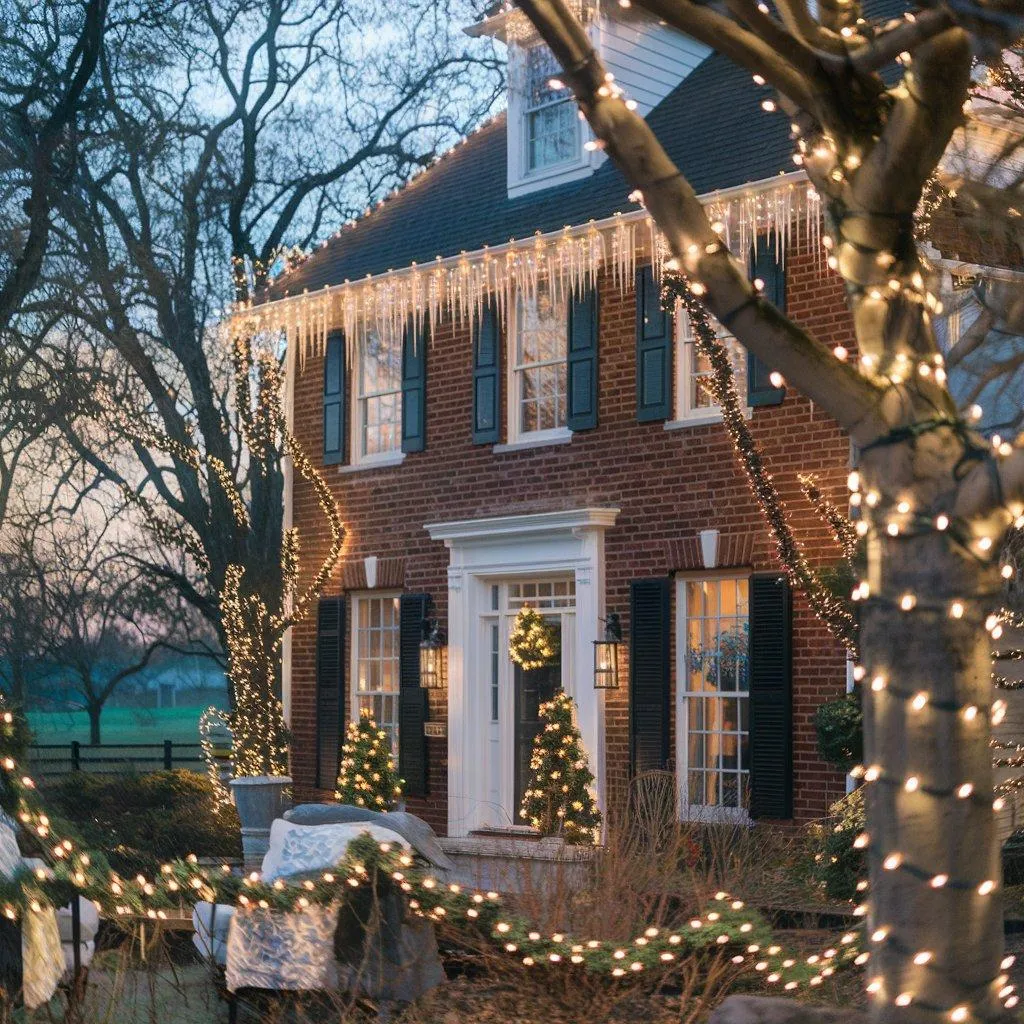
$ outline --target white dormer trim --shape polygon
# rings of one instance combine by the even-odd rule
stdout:
[[[507,127],[507,189],[509,199],[588,177],[603,160],[605,155],[598,150],[589,151],[585,147],[594,137],[589,125],[582,119],[577,120],[577,154],[575,159],[551,166],[530,170],[528,163],[528,142],[526,128],[526,109],[524,56],[531,45],[543,45],[540,41],[524,42],[508,42],[508,77],[509,85]]]

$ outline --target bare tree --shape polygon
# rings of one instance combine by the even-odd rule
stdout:
[[[687,181],[608,77],[584,29],[563,0],[519,0],[519,5],[554,52],[597,138],[642,197],[668,243],[672,259],[713,314],[748,348],[829,413],[850,435],[860,454],[853,486],[868,524],[866,577],[857,584],[865,708],[870,876],[868,976],[874,1017],[886,1021],[988,1021],[1003,1014],[1001,896],[989,744],[990,720],[1002,711],[992,695],[986,622],[1000,588],[999,554],[1006,531],[1024,512],[1024,452],[1019,441],[993,445],[964,422],[949,391],[933,320],[939,308],[914,236],[915,212],[956,129],[963,123],[974,55],[994,54],[1020,37],[1024,8],[1018,2],[941,4],[885,23],[871,22],[857,2],[808,4],[801,0],[779,0],[774,10],[750,0],[727,0],[724,10],[684,0],[634,0],[635,4],[725,54],[766,83],[765,111],[791,120],[797,156],[822,199],[833,266],[845,282],[860,354],[855,363],[839,358],[761,298],[741,261],[728,251]],[[880,76],[899,56],[906,69],[894,86]]]
[[[22,680],[26,697],[41,698],[40,686],[59,687],[76,695],[70,699],[89,715],[90,743],[100,743],[102,710],[118,688],[145,670],[160,650],[192,651],[189,612],[178,595],[159,586],[149,573],[122,559],[118,552],[118,518],[116,514],[107,519],[92,515],[89,521],[51,523],[22,532],[19,546],[8,554],[6,567],[19,583],[14,599],[9,591],[5,601],[3,638],[12,640],[6,652],[23,656]]]
[[[4,329],[40,278],[50,234],[54,207],[74,178],[78,147],[78,122],[101,51],[109,0],[83,0],[79,3],[4,1],[0,7],[0,139],[0,185],[3,238],[0,248],[0,329]]]
[[[227,649],[220,599],[233,567],[242,567],[241,594],[256,595],[272,610],[284,602],[284,455],[280,432],[271,440],[262,355],[281,356],[275,345],[227,344],[211,328],[220,309],[266,289],[284,246],[307,247],[326,221],[345,221],[474,124],[499,94],[498,62],[453,34],[459,4],[422,0],[404,6],[400,19],[376,2],[216,0],[201,4],[167,3],[157,19],[115,18],[99,61],[98,94],[76,188],[64,198],[52,283],[65,289],[67,307],[107,348],[133,427],[113,437],[97,438],[90,425],[104,410],[64,423],[75,454],[107,480],[147,501],[156,514],[146,518],[166,542],[177,536],[203,568],[197,580],[157,561],[149,566],[208,617]]]

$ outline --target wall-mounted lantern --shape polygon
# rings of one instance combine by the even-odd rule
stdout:
[[[420,645],[420,686],[427,689],[443,689],[446,684],[446,636],[436,619],[423,619],[423,638]]]
[[[623,643],[622,630],[618,614],[611,612],[605,620],[604,638],[594,641],[594,689],[617,689],[619,685],[619,663],[618,652]]]

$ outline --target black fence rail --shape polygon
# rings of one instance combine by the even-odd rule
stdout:
[[[144,772],[182,768],[202,770],[205,764],[200,743],[184,743],[165,740],[161,743],[117,744],[87,744],[76,741],[60,744],[33,744],[28,749],[28,760],[35,774],[41,776],[52,776],[82,771],[104,774],[119,774],[127,771]]]

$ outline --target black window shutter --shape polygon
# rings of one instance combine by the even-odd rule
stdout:
[[[332,330],[327,334],[324,363],[323,424],[323,461],[325,465],[333,465],[345,462],[346,434],[345,396],[346,386],[346,355],[344,334],[339,330]]]
[[[316,784],[319,788],[334,790],[340,766],[340,751],[344,720],[345,652],[345,601],[343,597],[320,598],[318,603],[316,647]]]
[[[497,311],[495,302],[488,302],[474,322],[473,337],[474,370],[473,381],[473,444],[497,443],[499,438],[500,382],[500,342]]]
[[[793,812],[793,729],[791,648],[792,630],[792,598],[788,578],[776,573],[754,573],[750,581],[750,631],[749,652],[751,815],[756,819],[790,819]]]
[[[630,585],[630,753],[632,774],[649,770],[665,768],[669,758],[670,622],[670,581],[666,578],[634,580]]]
[[[786,287],[784,266],[776,259],[776,252],[769,240],[763,237],[759,242],[756,255],[751,251],[751,264],[752,276],[764,282],[763,296],[784,314],[786,306]],[[773,386],[770,379],[771,368],[751,353],[748,354],[747,406],[779,405],[785,398],[785,388]]]
[[[428,597],[420,594],[405,594],[400,599],[399,701],[399,774],[405,781],[404,792],[411,796],[425,796],[428,790],[428,768],[427,747],[424,726],[428,718],[427,691],[420,686],[420,645],[423,635],[423,621],[427,612]]]
[[[650,265],[636,269],[636,331],[637,419],[641,422],[669,419],[672,414],[673,341],[673,318],[661,305],[660,291]]]
[[[403,453],[424,451],[426,438],[426,385],[427,351],[429,340],[429,327],[425,320],[417,332],[411,319],[403,335],[402,374],[402,442],[401,446]]]
[[[586,288],[581,295],[572,299],[569,306],[568,322],[567,371],[567,426],[575,432],[595,428],[598,422],[598,299],[596,288]]]

